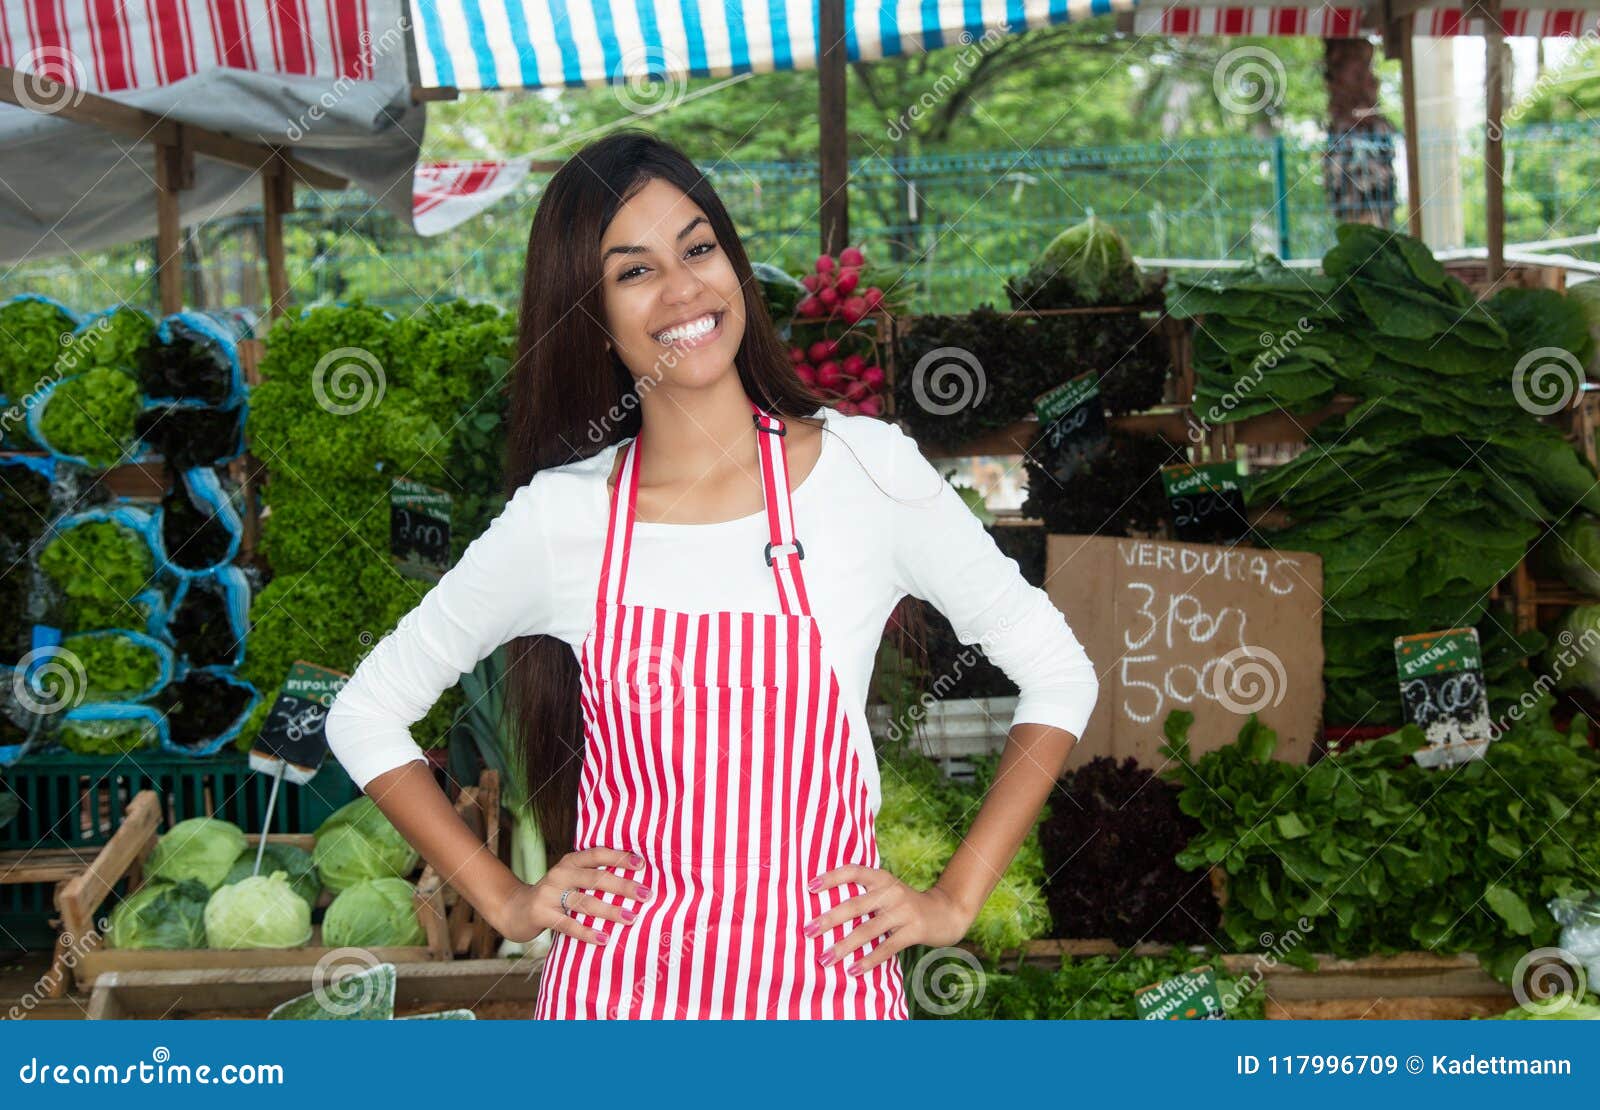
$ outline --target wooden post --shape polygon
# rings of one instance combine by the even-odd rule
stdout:
[[[183,310],[182,260],[179,191],[193,186],[193,152],[180,125],[176,144],[158,144],[154,147],[157,213],[156,260],[161,309],[163,314],[172,314]]]
[[[848,148],[846,128],[846,56],[844,6],[843,0],[820,0],[818,9],[820,54],[818,61],[819,89],[819,114],[820,240],[822,253],[835,254],[849,242],[847,182],[848,176]]]
[[[1413,55],[1414,12],[1397,21],[1398,49],[1401,71],[1404,139],[1407,161],[1408,227],[1410,235],[1421,241],[1423,233],[1421,209],[1422,199],[1416,92],[1416,78]]]
[[[283,236],[283,217],[294,208],[294,181],[281,161],[276,161],[268,168],[264,168],[262,175],[263,193],[263,242],[267,268],[269,303],[269,319],[275,320],[287,310],[290,291],[287,275]]]
[[[1503,35],[1500,0],[1479,0],[1479,10],[1484,20],[1486,59],[1486,104],[1485,155],[1487,278],[1491,284],[1499,281],[1504,271],[1504,166],[1502,121],[1504,80],[1503,65]]]

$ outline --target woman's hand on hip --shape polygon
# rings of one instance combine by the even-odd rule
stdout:
[[[595,897],[590,891],[609,892],[642,902],[649,899],[652,891],[630,879],[601,868],[610,867],[636,869],[645,863],[639,855],[616,849],[597,847],[564,854],[536,883],[520,885],[503,904],[498,922],[490,922],[506,939],[519,942],[531,940],[549,928],[589,943],[604,944],[609,939],[603,930],[587,927],[570,915],[569,910],[627,925],[635,918],[635,912]],[[561,906],[562,892],[570,889],[566,911]]]
[[[971,924],[972,915],[947,892],[936,886],[926,891],[914,889],[886,870],[849,864],[826,872],[813,880],[809,887],[814,893],[844,883],[859,883],[867,889],[817,916],[804,930],[806,936],[813,936],[858,917],[867,916],[867,920],[823,952],[822,963],[832,964],[872,941],[883,937],[870,953],[854,961],[846,971],[858,975],[912,945],[947,946],[962,940]]]

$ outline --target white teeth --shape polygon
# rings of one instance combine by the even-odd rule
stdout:
[[[659,333],[658,338],[661,342],[666,343],[691,339],[707,334],[716,326],[716,314],[709,314],[699,319],[683,326]]]

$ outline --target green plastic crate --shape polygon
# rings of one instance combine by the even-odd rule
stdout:
[[[0,851],[44,847],[83,846],[86,857],[112,836],[133,796],[143,789],[155,789],[163,798],[162,830],[189,817],[214,816],[229,820],[248,832],[260,832],[272,780],[249,769],[245,753],[233,751],[200,758],[157,752],[101,757],[61,753],[30,755],[0,773],[0,789],[17,795],[21,805],[15,820],[0,829]],[[283,783],[269,832],[312,832],[335,810],[359,794],[341,765],[329,757],[313,780],[303,786]],[[53,944],[53,884],[0,884],[0,949],[46,947]]]

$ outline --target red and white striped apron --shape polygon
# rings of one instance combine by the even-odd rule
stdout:
[[[866,888],[849,882],[813,894],[805,888],[810,879],[842,864],[880,865],[866,783],[852,745],[837,678],[825,659],[802,576],[803,547],[795,538],[783,421],[753,403],[770,543],[750,555],[771,565],[782,614],[735,611],[692,613],[627,604],[623,600],[638,486],[638,436],[629,447],[613,496],[594,624],[581,649],[581,696],[586,733],[575,848],[601,846],[639,852],[643,867],[607,867],[653,891],[645,902],[608,892],[588,892],[639,914],[630,924],[577,912],[576,920],[609,935],[603,946],[556,933],[543,972],[534,1015],[547,1018],[906,1018],[900,961],[893,957],[857,976],[845,970],[876,947],[876,940],[823,967],[820,954],[867,919],[859,916],[809,939],[804,924]]]

